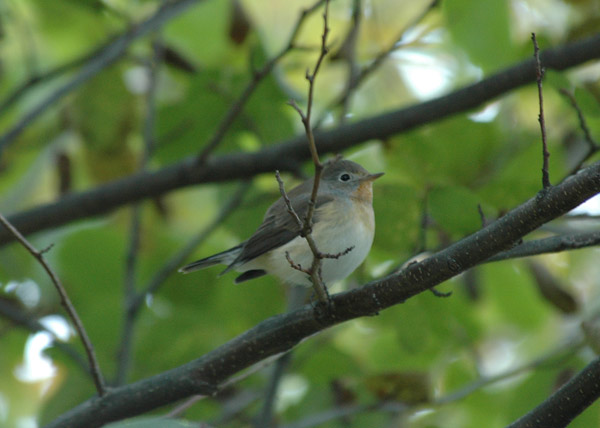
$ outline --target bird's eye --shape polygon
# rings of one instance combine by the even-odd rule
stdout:
[[[339,179],[341,180],[339,181],[345,181],[343,182],[349,181],[351,177],[350,176],[349,174],[345,173],[341,175]]]

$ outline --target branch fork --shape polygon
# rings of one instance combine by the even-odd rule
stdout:
[[[313,254],[313,261],[310,268],[306,269],[295,263],[286,252],[286,258],[292,267],[310,275],[316,294],[321,302],[330,302],[329,297],[321,273],[321,262],[323,258],[338,258],[350,251],[352,249],[347,249],[335,257],[321,253],[318,249],[312,235],[313,218],[314,214],[323,165],[320,161],[311,125],[311,117],[314,94],[314,82],[323,60],[328,51],[326,43],[329,31],[328,22],[328,16],[329,0],[326,0],[323,16],[324,24],[321,43],[320,53],[312,73],[308,69],[305,76],[309,84],[307,107],[305,114],[293,99],[289,101],[289,105],[297,111],[304,126],[315,170],[313,186],[306,215],[303,222],[293,208],[289,199],[285,193],[283,183],[277,171],[276,176],[280,190],[288,211],[300,228],[300,235],[305,238]]]

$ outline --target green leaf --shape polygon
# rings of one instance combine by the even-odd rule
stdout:
[[[483,123],[474,122],[466,117],[462,116],[445,120],[436,124],[425,127],[394,138],[392,148],[387,155],[387,161],[393,169],[389,172],[405,181],[424,188],[431,185],[440,184],[458,184],[469,186],[487,176],[496,161],[497,151],[505,141],[498,128],[498,124],[493,122]]]
[[[412,186],[399,183],[391,183],[385,175],[374,187],[374,207],[376,222],[376,229],[374,245],[378,251],[386,251],[391,257],[402,259],[408,257],[416,246],[420,221],[422,203],[416,189]],[[392,201],[402,201],[396,204]]]
[[[485,286],[488,319],[492,322],[507,325],[517,326],[524,331],[531,331],[544,325],[548,322],[548,317],[553,313],[551,307],[546,304],[538,293],[537,288],[533,280],[526,270],[519,267],[519,262],[512,262],[508,261],[484,265],[481,269]],[[508,269],[502,265],[508,263],[514,268]]]
[[[600,100],[589,90],[580,88],[576,88],[574,93],[577,103],[581,109],[584,117],[591,117],[596,118],[600,117]]]
[[[428,195],[428,206],[430,215],[435,221],[445,232],[449,233],[454,237],[460,237],[478,230],[481,226],[481,218],[478,211],[478,207],[482,202],[478,195],[463,187],[448,187],[433,188]]]
[[[483,1],[471,0],[454,0],[441,3],[446,20],[447,27],[455,42],[466,50],[472,62],[487,71],[495,70],[516,59],[513,50],[510,33],[509,18],[509,11],[510,3],[500,0]]]
[[[122,313],[124,266],[123,262],[126,252],[125,236],[115,228],[107,227],[110,225],[89,222],[72,231],[59,242],[54,249],[57,264],[55,268],[94,345],[100,365],[108,376],[113,372],[117,342],[115,338],[120,336]]]

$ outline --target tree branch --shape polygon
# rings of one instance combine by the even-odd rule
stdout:
[[[327,37],[329,33],[328,20],[329,0],[326,0],[323,15],[323,31],[321,37],[321,43],[319,55],[311,74],[307,69],[305,78],[308,82],[308,92],[306,113],[303,113],[299,106],[293,100],[289,103],[298,113],[304,126],[308,144],[315,170],[311,195],[305,216],[301,234],[305,239],[313,255],[313,260],[311,266],[307,272],[311,277],[313,288],[320,302],[327,302],[329,297],[326,286],[323,281],[321,275],[321,270],[322,256],[312,235],[313,217],[315,211],[317,196],[323,169],[323,165],[320,161],[311,122],[314,97],[314,83],[323,61],[328,52],[327,43]],[[299,217],[293,213],[293,207],[289,203],[288,210],[293,218]],[[293,268],[295,263],[290,260],[289,256],[286,252],[286,257]],[[284,189],[280,184],[280,190]]]
[[[293,28],[287,43],[275,56],[265,63],[263,67],[259,70],[254,72],[251,80],[237,100],[236,100],[220,122],[215,132],[199,154],[197,159],[198,165],[202,165],[222,140],[229,128],[241,112],[245,104],[263,79],[271,72],[277,63],[295,47],[295,41],[306,18],[321,6],[327,0],[318,0],[315,4],[302,11]]]
[[[154,172],[142,172],[100,186],[88,191],[67,195],[59,201],[39,206],[8,218],[24,235],[58,226],[76,220],[106,213],[122,205],[152,197],[183,187],[201,183],[228,181],[251,177],[260,173],[270,173],[276,169],[289,170],[291,164],[311,157],[303,134],[253,153],[238,153],[223,155],[206,161],[202,168],[196,168],[194,156]],[[321,153],[338,152],[368,140],[385,138],[452,115],[472,109],[499,96],[526,84],[536,81],[535,59],[530,58],[481,81],[436,99],[328,130],[315,133]],[[546,69],[563,70],[600,57],[600,34],[580,41],[543,51],[540,55]],[[0,230],[0,245],[14,239],[10,234]]]
[[[536,81],[538,90],[539,112],[538,119],[541,131],[543,161],[542,172],[542,181],[543,189],[547,189],[551,185],[549,175],[548,166],[550,154],[547,147],[547,140],[543,102],[543,96],[542,83],[545,72],[545,69],[542,65],[539,54],[539,49],[535,33],[532,33],[532,40],[534,47],[534,56],[536,64]]]
[[[584,115],[575,98],[574,94],[563,88],[559,92],[566,97],[576,112],[579,122],[580,127],[584,134],[587,145],[587,152],[582,156],[569,173],[569,175],[576,173],[584,162],[585,162],[600,149],[600,146],[597,144],[592,136]]]
[[[565,234],[536,240],[526,241],[508,250],[499,253],[488,259],[487,262],[505,260],[558,252],[570,250],[586,248],[600,245],[600,232],[595,231],[593,232],[580,232],[569,234]]]
[[[444,405],[461,400],[476,391],[480,390],[486,386],[509,379],[526,372],[529,372],[541,367],[547,367],[559,364],[579,351],[585,344],[582,338],[578,337],[562,344],[558,347],[535,359],[524,364],[494,375],[481,377],[448,394],[434,400],[433,404],[440,405]]]
[[[115,62],[125,54],[130,44],[139,38],[158,28],[200,0],[172,0],[166,2],[158,9],[156,13],[146,20],[134,26],[124,34],[111,40],[90,59],[71,80],[61,86],[46,97],[21,118],[15,125],[0,137],[0,160],[3,150],[17,138],[25,129],[31,123],[50,107],[54,105],[66,95]]]
[[[345,91],[336,99],[332,102],[326,110],[330,110],[338,106],[343,107],[343,113],[340,118],[343,120],[351,97],[362,84],[366,81],[368,77],[378,69],[393,52],[399,48],[408,30],[412,29],[419,25],[430,12],[439,6],[442,0],[431,0],[430,4],[425,6],[422,12],[411,22],[405,27],[401,29],[391,43],[374,57],[369,64],[359,69],[351,62],[350,67],[349,77]],[[317,123],[317,128],[324,118],[324,116]],[[353,28],[356,28],[357,22]]]
[[[200,358],[185,365],[123,387],[114,389],[102,398],[92,398],[53,421],[46,428],[69,427],[97,427],[108,422],[143,413],[194,394],[216,392],[220,384],[233,374],[269,356],[291,349],[302,340],[333,325],[362,316],[368,316],[404,301],[488,259],[547,222],[564,214],[600,192],[600,162],[596,162],[575,175],[548,189],[542,201],[535,196],[486,227],[422,261],[411,264],[398,273],[371,282],[361,287],[331,296],[333,303],[329,311],[315,311],[311,304],[292,312],[272,317]],[[590,370],[585,370],[582,380],[590,377]],[[600,384],[596,380],[600,374],[596,374],[596,378],[591,378],[598,388]],[[600,360],[595,360],[594,369],[600,368]]]
[[[136,296],[130,303],[129,311],[138,312],[145,300],[146,296],[156,293],[160,286],[165,282],[167,278],[177,270],[197,247],[209,237],[213,231],[219,227],[227,218],[231,214],[238,208],[251,185],[251,181],[245,181],[240,184],[232,196],[223,206],[216,215],[214,219],[208,224],[196,235],[189,240],[184,247],[169,259],[152,277],[143,290],[139,292]]]
[[[44,81],[51,80],[69,71],[82,65],[100,53],[103,48],[101,48],[74,59],[49,70],[43,73],[39,73],[32,76],[11,92],[0,104],[0,116],[31,89]]]
[[[600,395],[600,358],[596,358],[584,369],[538,406],[534,409],[513,423],[508,426],[508,428],[528,428],[565,427],[577,416],[581,413],[597,399]]]
[[[131,310],[133,303],[139,294],[136,289],[137,264],[141,238],[142,207],[140,203],[133,205],[131,215],[129,246],[126,254],[125,265],[123,305],[123,325],[117,353],[117,366],[114,383],[116,385],[125,384],[132,360],[133,337],[137,313]],[[145,170],[154,150],[155,143],[156,95],[159,67],[163,59],[163,48],[159,41],[160,36],[156,34],[153,38],[153,48],[151,56],[146,61],[146,68],[149,78],[145,105],[146,109],[143,127],[143,134],[144,148],[140,163],[140,170]]]
[[[81,321],[66,291],[57,275],[46,261],[43,255],[48,249],[39,251],[31,245],[9,221],[0,213],[0,222],[22,245],[39,263],[49,276],[59,295],[61,303],[72,322],[82,342],[87,355],[91,374],[93,379],[99,396],[103,396],[106,391],[103,377],[97,360],[95,354],[93,346]]]

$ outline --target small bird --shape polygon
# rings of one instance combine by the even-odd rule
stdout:
[[[330,285],[347,277],[363,262],[370,250],[374,236],[375,225],[372,201],[372,183],[384,173],[371,174],[357,163],[338,157],[324,164],[318,191],[313,219],[312,236],[320,253],[339,256],[335,258],[323,258],[321,269],[321,276],[324,283]],[[238,283],[268,274],[274,275],[286,284],[308,286],[312,284],[310,276],[294,267],[290,262],[305,269],[312,265],[313,254],[301,232],[298,222],[288,212],[285,200],[281,197],[267,209],[261,225],[249,239],[230,249],[186,265],[178,270],[184,274],[218,264],[224,264],[228,266],[221,274],[234,270],[243,273],[234,280]],[[288,197],[294,210],[303,221],[306,216],[313,186],[312,177],[288,192]]]

